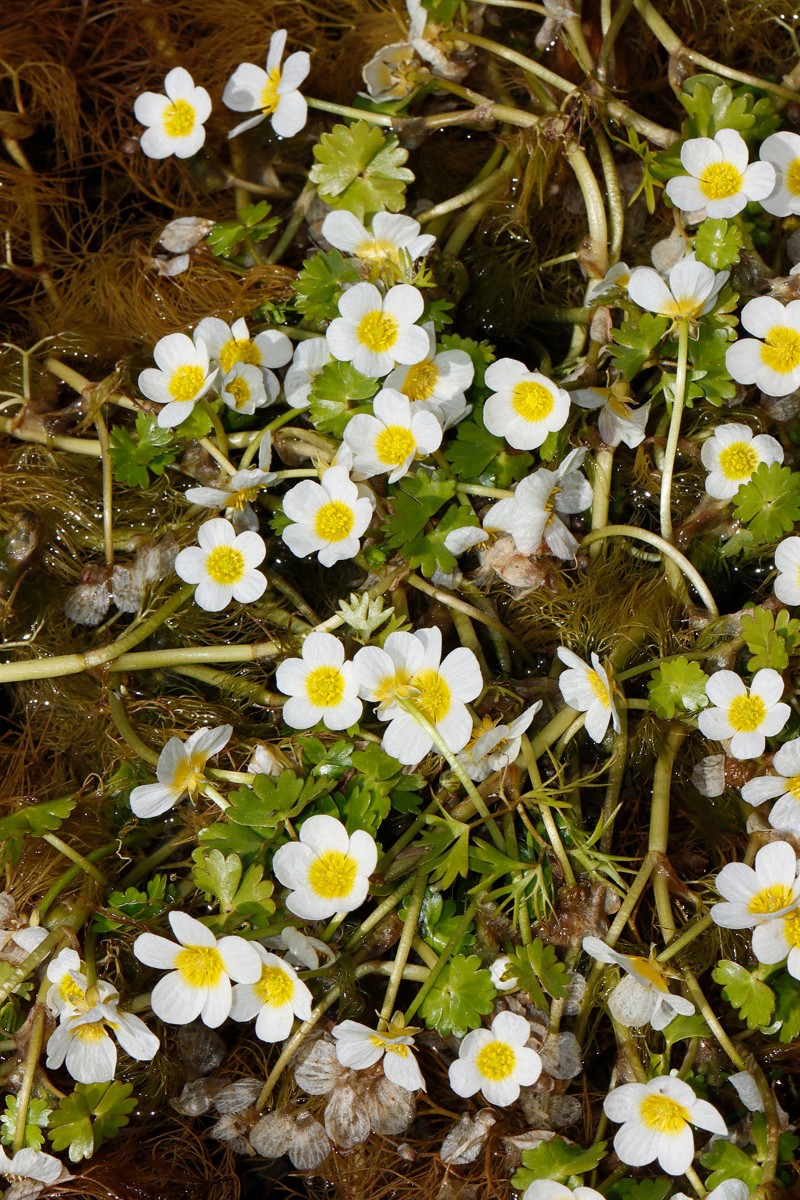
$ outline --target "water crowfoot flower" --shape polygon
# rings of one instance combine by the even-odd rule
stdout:
[[[712,437],[703,442],[700,459],[709,472],[705,485],[707,493],[716,499],[727,500],[734,498],[740,486],[748,482],[760,463],[783,463],[784,450],[775,438],[762,434],[754,436],[750,428],[742,423],[717,426]]]
[[[775,170],[771,163],[763,161],[748,165],[748,148],[740,133],[727,128],[719,131],[713,138],[703,137],[689,139],[681,146],[681,162],[688,174],[674,177],[667,182],[665,190],[670,200],[684,212],[701,213],[715,219],[733,217],[743,210],[750,201],[763,201],[773,191],[775,184]]]
[[[300,51],[290,54],[281,68],[281,63],[287,35],[286,29],[278,29],[271,36],[266,63],[266,71],[251,63],[240,64],[226,85],[222,95],[223,103],[234,112],[258,112],[255,116],[248,118],[228,133],[229,139],[254,127],[268,117],[275,133],[284,138],[292,137],[303,129],[307,120],[307,103],[298,89],[309,73],[310,61],[308,52]]]
[[[218,940],[206,926],[187,914],[174,911],[169,914],[169,923],[179,944],[152,933],[141,934],[133,944],[134,956],[147,966],[169,970],[168,974],[154,986],[151,997],[151,1007],[156,1016],[168,1024],[186,1025],[200,1016],[207,1027],[216,1028],[230,1015],[232,1001],[231,981],[254,985],[261,977],[262,961],[252,944],[237,936],[225,936]]]
[[[598,427],[601,438],[607,446],[616,447],[622,442],[630,448],[635,448],[644,440],[646,423],[649,415],[650,401],[634,409],[628,402],[627,384],[621,383],[605,389],[595,388],[577,390],[571,393],[572,402],[584,409],[599,409]]]
[[[283,512],[293,522],[280,533],[283,540],[296,557],[303,557],[316,552],[321,565],[329,568],[337,562],[354,557],[360,550],[359,539],[371,522],[374,504],[370,496],[362,494],[344,466],[333,466],[324,471],[318,483],[312,480],[304,480],[289,490],[283,498]]]
[[[627,975],[614,989],[609,998],[609,1010],[613,1019],[621,1025],[634,1029],[649,1025],[657,1031],[664,1030],[676,1015],[692,1015],[696,1009],[690,1000],[671,994],[664,974],[652,960],[617,952],[596,936],[583,937],[583,949],[599,962],[618,965]]]
[[[792,605],[800,604],[800,537],[791,536],[780,542],[776,548],[774,558],[775,566],[779,573],[774,584],[775,595],[782,603]]]
[[[233,732],[232,726],[226,725],[213,728],[203,727],[194,733],[184,742],[178,737],[171,737],[160,753],[156,769],[157,783],[136,786],[130,793],[130,806],[135,816],[142,818],[150,818],[164,814],[187,795],[194,797],[202,781],[207,760],[220,752],[227,744]]]
[[[227,607],[233,599],[240,603],[251,603],[262,596],[267,586],[267,578],[256,569],[266,555],[266,544],[256,532],[247,531],[237,534],[231,522],[223,518],[212,518],[201,525],[198,531],[198,546],[181,550],[175,561],[175,571],[185,582],[197,585],[194,597],[196,603],[206,611],[217,612]]]
[[[223,508],[231,514],[230,520],[237,533],[247,530],[256,532],[258,528],[258,519],[252,505],[261,489],[271,486],[275,482],[276,474],[268,471],[271,459],[271,439],[268,431],[262,438],[259,447],[258,468],[247,468],[237,471],[215,487],[189,487],[183,495],[190,503],[209,508]]]
[[[318,920],[357,909],[365,901],[369,887],[369,878],[377,863],[377,849],[375,841],[368,832],[359,829],[350,836],[341,821],[326,815],[316,815],[305,820],[300,830],[299,841],[287,843],[275,852],[271,868],[279,882],[291,889],[285,904],[291,913],[310,920]]]
[[[535,449],[541,445],[550,433],[562,429],[569,415],[570,399],[568,393],[539,372],[530,372],[520,360],[504,358],[492,363],[485,373],[486,386],[493,390],[484,407],[483,420],[487,430],[497,436],[504,437],[513,448],[524,450]]]
[[[749,301],[741,311],[741,324],[753,337],[739,339],[726,350],[726,366],[733,379],[744,385],[756,384],[766,395],[778,397],[787,395],[800,387],[800,300],[794,300],[784,306],[775,298],[764,296]]]
[[[450,1085],[457,1096],[468,1097],[481,1090],[488,1103],[498,1106],[508,1106],[518,1099],[521,1086],[530,1086],[538,1079],[542,1069],[542,1060],[536,1051],[525,1046],[532,1033],[530,1023],[522,1016],[505,1011],[496,1016],[490,1029],[477,1029],[467,1034],[459,1047],[459,1058],[452,1063],[449,1069]]]
[[[385,263],[400,267],[406,259],[412,262],[429,253],[437,239],[432,235],[422,235],[420,223],[408,216],[384,212],[374,215],[371,231],[367,229],[353,214],[346,210],[336,210],[327,215],[322,226],[322,236],[334,247],[370,263],[381,265]]]
[[[629,296],[638,306],[648,311],[675,319],[695,321],[712,310],[719,294],[729,276],[729,270],[716,273],[690,255],[676,262],[669,271],[667,283],[655,269],[647,267],[638,267],[631,272],[628,287]]]
[[[353,659],[353,665],[358,683],[359,696],[378,705],[378,716],[386,721],[401,711],[397,698],[409,699],[414,693],[412,679],[421,668],[425,657],[425,644],[423,639],[409,632],[399,631],[390,633],[386,638],[383,647],[365,646],[358,650]]]
[[[730,754],[737,759],[756,758],[764,752],[766,737],[779,734],[792,712],[787,704],[779,702],[784,690],[783,679],[778,672],[770,668],[764,668],[755,674],[749,689],[736,673],[726,670],[715,672],[706,682],[706,693],[713,706],[699,713],[698,726],[705,737],[718,741],[730,740]]]
[[[716,877],[715,886],[726,901],[711,906],[710,913],[713,921],[722,928],[739,929],[756,927],[764,921],[797,908],[800,904],[800,880],[797,857],[789,842],[777,841],[763,846],[757,853],[752,868],[743,863],[730,863],[723,867]]]
[[[412,365],[424,358],[428,348],[428,337],[424,329],[415,324],[423,312],[424,302],[418,289],[407,284],[394,285],[384,296],[374,284],[365,282],[354,285],[342,294],[338,306],[339,316],[329,324],[326,334],[329,349],[335,359],[352,362],[354,367],[364,375],[379,378],[388,374],[397,363]]]
[[[0,1177],[18,1181],[32,1181],[49,1186],[60,1180],[67,1180],[73,1178],[65,1173],[61,1162],[53,1156],[31,1148],[23,1148],[9,1158],[4,1148],[0,1146]],[[42,1191],[29,1189],[25,1193],[31,1200]],[[13,1184],[11,1189],[5,1195],[10,1196],[15,1188]]]
[[[184,334],[176,333],[163,337],[156,344],[153,351],[156,368],[147,368],[139,374],[137,384],[141,393],[151,400],[165,406],[158,414],[157,424],[162,428],[174,428],[190,415],[196,402],[208,391],[218,371],[210,369],[209,351],[205,343],[196,333],[193,340]]]
[[[410,1091],[427,1090],[424,1080],[411,1048],[414,1044],[413,1037],[407,1034],[394,1035],[377,1033],[366,1025],[351,1020],[347,1020],[333,1027],[332,1033],[336,1041],[336,1054],[340,1065],[356,1070],[366,1069],[382,1059],[385,1077],[400,1087]]]
[[[692,1125],[725,1136],[728,1132],[723,1118],[711,1104],[697,1098],[692,1088],[685,1082],[671,1076],[663,1076],[651,1080],[645,1084],[636,1083],[621,1085],[608,1094],[602,1107],[610,1120],[623,1123],[614,1138],[614,1149],[622,1162],[633,1167],[643,1166],[657,1159],[662,1170],[673,1176],[683,1174],[691,1164],[694,1156]]]
[[[331,361],[331,356],[326,338],[318,337],[306,339],[297,345],[291,365],[287,371],[284,380],[284,393],[287,404],[291,407],[300,409],[309,407],[311,393],[316,375]]]
[[[481,782],[497,771],[501,770],[515,762],[520,752],[522,735],[527,731],[534,717],[542,706],[542,701],[537,701],[507,725],[499,724],[482,730],[472,746],[461,752],[458,757],[468,776],[476,782]]]
[[[742,799],[756,807],[768,800],[778,798],[769,815],[769,823],[775,829],[800,837],[800,738],[783,744],[774,755],[773,764],[774,773],[750,779],[741,789]]]
[[[781,217],[800,214],[800,135],[787,131],[781,131],[767,137],[760,146],[759,157],[774,167],[776,177],[773,189],[767,197],[761,200],[762,207],[769,213]]]
[[[522,1194],[521,1200],[602,1200],[601,1194],[594,1189],[581,1186],[571,1189],[561,1182],[545,1179],[539,1179],[531,1183]]]
[[[386,386],[400,391],[421,410],[432,412],[446,431],[469,413],[471,407],[467,404],[465,393],[472,383],[474,376],[474,367],[471,357],[464,351],[459,349],[445,350],[437,353],[433,322],[427,322],[423,327],[429,338],[428,355],[412,366],[398,366],[386,377]]]
[[[197,153],[206,141],[204,124],[211,112],[211,99],[205,88],[195,86],[191,75],[184,68],[176,67],[169,71],[164,80],[165,95],[145,91],[134,102],[134,114],[138,122],[149,127],[139,140],[144,155],[154,159],[163,159],[173,155],[179,158],[188,158]]]
[[[559,687],[566,703],[577,711],[586,713],[584,728],[594,742],[601,742],[611,720],[616,731],[620,730],[620,720],[614,703],[611,685],[608,674],[595,653],[591,655],[591,667],[578,657],[575,653],[564,647],[559,647],[557,651],[558,657],[568,668],[559,675]]]
[[[133,1058],[142,1061],[150,1061],[159,1049],[160,1041],[136,1015],[119,1011],[115,1001],[100,1001],[81,1013],[62,1013],[61,1021],[47,1042],[47,1069],[58,1069],[63,1063],[71,1076],[79,1083],[88,1084],[112,1081],[115,1075],[117,1060],[117,1050],[107,1030],[112,1030],[122,1049]]]
[[[294,969],[277,955],[270,953],[256,941],[253,946],[262,961],[261,978],[254,983],[238,983],[233,987],[231,1017],[237,1021],[249,1021],[256,1017],[255,1028],[256,1036],[267,1043],[283,1041],[289,1037],[295,1017],[306,1020],[311,1016],[312,996],[307,986],[298,978]]]
[[[71,948],[65,948],[48,963],[46,976],[52,985],[48,990],[45,1002],[49,1010],[61,1017],[87,1011],[91,1005],[87,995],[89,988],[87,977],[81,970],[81,961],[77,952]],[[99,979],[94,986],[95,1002],[117,1000],[119,995],[112,985]]]
[[[567,560],[574,559],[578,543],[561,516],[581,512],[592,503],[592,487],[580,470],[586,451],[577,448],[569,453],[555,471],[540,468],[520,481],[513,496],[499,501],[489,508],[483,518],[484,529],[488,531],[497,529],[510,533],[519,553],[531,555],[538,553],[543,540],[552,555]]]
[[[778,917],[765,921],[753,930],[752,945],[755,956],[761,964],[771,965],[786,961],[787,972],[795,979],[800,980],[800,910],[796,909]]]
[[[345,662],[344,644],[330,634],[312,631],[304,640],[300,657],[286,659],[279,665],[276,675],[276,686],[290,698],[283,706],[283,720],[291,727],[297,729],[309,729],[321,720],[327,728],[336,730],[349,728],[360,719],[363,707],[358,697],[358,682],[353,662]]]
[[[353,471],[360,477],[370,478],[375,475],[388,473],[388,482],[392,483],[406,474],[415,459],[432,453],[441,445],[442,429],[434,413],[417,410],[402,393],[385,387],[373,399],[373,415],[363,413],[352,416],[344,430],[343,441],[353,454]]]
[[[236,367],[257,367],[263,380],[263,392],[271,403],[277,398],[280,386],[277,378],[271,369],[285,366],[292,358],[293,351],[291,340],[280,330],[265,330],[251,338],[246,321],[241,317],[230,326],[218,317],[203,318],[196,328],[195,335],[203,340],[207,346],[211,360],[219,365],[227,383]],[[238,405],[231,405],[242,411],[252,411]]]

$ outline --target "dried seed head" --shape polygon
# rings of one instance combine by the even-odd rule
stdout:
[[[343,1149],[362,1144],[367,1138],[370,1132],[370,1119],[365,1105],[352,1086],[347,1083],[337,1087],[328,1100],[324,1116],[325,1129],[333,1142]]]
[[[224,1086],[217,1094],[213,1102],[215,1108],[220,1115],[239,1113],[254,1104],[260,1094],[263,1085],[262,1081],[253,1077],[246,1077]]]
[[[247,1137],[248,1125],[234,1114],[225,1114],[208,1131],[209,1135],[216,1140],[226,1143],[235,1154],[243,1156],[252,1156],[255,1152]]]
[[[294,1167],[303,1170],[314,1169],[327,1157],[331,1149],[329,1140],[321,1124],[302,1108],[269,1113],[260,1120],[250,1133],[250,1141],[256,1152],[267,1158],[276,1158],[287,1153]]]
[[[301,1051],[294,1069],[295,1082],[309,1095],[325,1095],[332,1091],[344,1071],[337,1058],[335,1045],[332,1040],[319,1039]]]
[[[396,1136],[405,1132],[411,1125],[416,1114],[416,1093],[408,1090],[381,1076],[369,1085],[364,1098],[364,1104],[372,1131],[387,1136]]]

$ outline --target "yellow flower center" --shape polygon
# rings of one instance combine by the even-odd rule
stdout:
[[[273,965],[263,966],[261,978],[254,986],[255,992],[265,1005],[280,1007],[291,1001],[294,991],[294,984],[287,972],[280,967]]]
[[[187,366],[176,368],[169,381],[168,390],[173,401],[184,402],[195,399],[203,384],[205,376],[202,368],[198,366]]]
[[[366,261],[380,261],[386,258],[396,260],[398,256],[396,245],[389,241],[378,239],[369,239],[360,243],[355,249],[356,256]]]
[[[307,697],[311,704],[321,708],[334,707],[340,704],[344,696],[345,686],[344,676],[339,668],[330,666],[318,666],[310,671],[306,679],[305,684]]]
[[[700,188],[706,198],[712,201],[725,199],[734,196],[742,189],[743,177],[741,173],[731,162],[719,162],[708,165],[700,177]]]
[[[681,1133],[685,1125],[689,1120],[689,1112],[683,1105],[669,1097],[655,1094],[651,1094],[644,1099],[641,1105],[640,1114],[643,1121],[649,1128],[663,1134],[672,1135],[677,1135]]]
[[[797,369],[800,364],[800,332],[788,327],[774,326],[769,331],[761,347],[761,359],[766,366],[779,373],[789,373]]]
[[[269,115],[275,111],[279,102],[278,89],[281,79],[280,67],[277,67],[268,73],[268,80],[262,91],[261,98],[261,107],[264,114]]]
[[[512,393],[511,401],[513,410],[525,420],[534,423],[542,421],[552,412],[554,405],[554,399],[552,393],[544,385],[531,381],[523,381],[515,386]]]
[[[341,541],[350,536],[354,523],[354,515],[352,509],[344,502],[336,500],[327,503],[321,506],[316,515],[314,523],[314,531],[321,540],[332,543]]]
[[[251,392],[250,386],[243,377],[238,376],[225,385],[225,391],[234,397],[235,407],[240,408],[247,404],[250,398]]]
[[[329,900],[348,896],[354,887],[357,873],[357,862],[353,857],[340,851],[330,850],[317,857],[310,867],[308,875],[308,883],[313,892],[322,899]]]
[[[751,444],[740,440],[727,446],[719,453],[719,467],[726,478],[730,480],[749,479],[759,462],[758,456]]]
[[[409,690],[408,686],[411,680],[410,674],[406,669],[401,667],[396,670],[394,674],[388,674],[379,681],[375,689],[375,694],[380,705],[386,704],[399,696],[407,697]]]
[[[362,345],[372,352],[382,353],[388,350],[395,344],[398,334],[398,323],[394,317],[379,310],[375,310],[366,314],[360,321],[357,328],[357,336]]]
[[[601,703],[605,707],[610,707],[610,699],[608,689],[600,676],[596,671],[591,670],[587,672],[587,681],[591,689],[595,696]]]
[[[445,717],[451,708],[451,692],[447,683],[436,670],[429,669],[418,674],[413,678],[413,683],[418,693],[415,699],[416,705],[427,719],[435,725]]]
[[[409,1054],[409,1049],[407,1045],[403,1043],[387,1040],[377,1035],[371,1035],[370,1040],[373,1046],[382,1048],[385,1052],[394,1054],[400,1057],[405,1057]]]
[[[433,395],[439,376],[439,371],[433,360],[426,359],[410,368],[401,390],[411,401],[422,401],[427,400]]]
[[[73,1031],[75,1037],[82,1041],[93,1043],[101,1040],[108,1036],[105,1027],[104,1022],[101,1020],[76,1026]]]
[[[77,1007],[80,1002],[84,1000],[85,994],[84,989],[68,975],[66,973],[58,985],[58,993],[62,1000],[67,1001]]]
[[[181,789],[183,791],[194,792],[197,788],[198,781],[197,774],[201,772],[205,763],[199,764],[199,771],[196,771],[192,762],[188,758],[183,758],[177,765],[171,783],[172,787]]]
[[[794,948],[800,947],[800,912],[796,911],[784,918],[784,936],[787,942]]]
[[[212,549],[206,559],[206,571],[208,575],[215,583],[225,586],[233,584],[241,580],[245,570],[245,559],[243,553],[234,547],[222,545]]]
[[[787,778],[787,792],[796,800],[800,801],[800,774]]]
[[[194,946],[186,946],[177,954],[175,966],[183,982],[194,989],[214,987],[218,984],[225,972],[222,956],[216,947]]]
[[[499,1041],[494,1041],[481,1048],[476,1056],[475,1062],[477,1069],[483,1077],[492,1081],[500,1081],[506,1079],[513,1074],[516,1064],[516,1055],[512,1046],[507,1043]]]
[[[395,466],[404,462],[416,449],[416,443],[412,433],[408,428],[398,425],[384,427],[375,440],[375,452],[382,464]]]
[[[220,350],[219,359],[223,371],[227,374],[236,363],[261,366],[261,355],[259,349],[250,338],[237,339],[233,338],[226,342]]]
[[[194,107],[185,100],[179,100],[172,103],[164,110],[163,119],[164,132],[171,138],[178,138],[185,137],[193,131],[196,120],[196,113]]]
[[[668,986],[665,978],[661,971],[648,959],[638,956],[631,956],[630,963],[634,974],[652,987],[662,992],[668,992]]]
[[[785,170],[784,181],[786,188],[792,196],[796,196],[800,195],[800,157],[794,159],[786,171]]]
[[[728,719],[730,724],[736,732],[749,733],[757,730],[765,718],[767,711],[765,704],[759,696],[744,694],[734,698],[728,709]]]
[[[748,905],[748,911],[754,914],[768,914],[778,912],[792,904],[792,889],[786,884],[774,884],[762,889],[753,895]]]

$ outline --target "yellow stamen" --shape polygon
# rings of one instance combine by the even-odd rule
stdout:
[[[281,1007],[291,1000],[294,992],[294,983],[288,973],[280,967],[273,965],[263,966],[261,978],[254,986],[255,992],[265,1005]]]
[[[726,199],[735,195],[741,190],[743,182],[742,173],[730,162],[717,162],[706,167],[699,179],[701,191],[707,199],[713,201]]]
[[[175,966],[181,978],[189,987],[197,989],[216,986],[225,972],[222,957],[216,947],[194,946],[186,946],[177,954]]]
[[[759,462],[758,455],[749,443],[740,440],[727,446],[719,454],[719,466],[726,479],[733,480],[749,479]]]
[[[265,115],[271,115],[275,110],[279,102],[278,90],[281,80],[280,68],[277,67],[268,73],[268,81],[264,86],[262,91],[260,105],[262,110]]]
[[[533,423],[539,422],[549,416],[554,407],[554,398],[550,390],[541,384],[531,381],[523,381],[514,387],[511,398],[512,409],[524,419]]]
[[[376,353],[382,353],[389,350],[396,342],[398,334],[398,323],[394,317],[379,310],[374,310],[361,318],[357,328],[357,336],[359,341],[369,350]]]
[[[507,1043],[499,1041],[494,1041],[481,1048],[476,1056],[475,1065],[480,1074],[485,1078],[495,1082],[507,1079],[514,1071],[516,1064],[516,1055],[512,1046]]]
[[[354,515],[352,509],[342,501],[334,500],[322,505],[316,515],[314,523],[314,531],[321,540],[328,542],[339,542],[350,536],[354,523]]]
[[[749,733],[757,730],[765,718],[767,711],[766,707],[762,699],[755,695],[744,694],[735,697],[728,707],[728,721],[736,732]]]
[[[237,409],[243,408],[250,400],[251,392],[250,386],[243,377],[238,376],[225,385],[225,391],[234,397],[235,405]]]
[[[753,895],[748,905],[748,911],[754,914],[768,914],[778,912],[792,904],[792,889],[784,884],[775,884],[764,888]]]
[[[205,377],[203,369],[198,366],[187,366],[178,367],[172,375],[168,384],[168,391],[174,402],[185,402],[195,399],[202,386]]]
[[[413,679],[413,683],[418,693],[415,699],[416,705],[427,719],[435,725],[445,717],[451,708],[451,691],[446,681],[435,670],[429,669],[417,674]]]
[[[596,698],[601,702],[604,707],[610,707],[610,699],[608,689],[599,674],[592,669],[587,672],[587,681]]]
[[[72,1031],[75,1037],[82,1041],[89,1042],[96,1042],[101,1040],[108,1036],[105,1027],[104,1022],[102,1020],[76,1026]]]
[[[784,935],[787,941],[792,948],[800,948],[800,912],[795,911],[784,919]]]
[[[215,583],[225,586],[240,582],[245,570],[245,561],[244,554],[234,547],[223,545],[212,548],[206,559],[206,572]]]
[[[309,672],[306,678],[305,683],[307,697],[311,704],[321,708],[334,707],[340,704],[344,696],[345,686],[344,676],[339,668],[330,666],[318,666]]]
[[[779,326],[774,326],[769,331],[761,347],[761,358],[765,365],[778,373],[788,374],[800,367],[800,332],[789,327]]]
[[[401,465],[416,449],[416,442],[410,430],[400,425],[392,425],[384,428],[377,436],[375,442],[375,451],[378,458],[383,464],[392,466]]]
[[[226,342],[222,347],[219,354],[219,360],[223,371],[226,375],[236,363],[261,366],[261,354],[258,348],[250,338],[237,339],[233,338]]]
[[[689,1112],[683,1105],[669,1097],[655,1094],[651,1094],[644,1099],[641,1105],[640,1114],[644,1124],[660,1133],[670,1135],[677,1135],[681,1133],[685,1125],[689,1120]]]
[[[793,196],[800,196],[800,157],[794,159],[784,174],[784,181],[787,191]]]
[[[187,136],[193,131],[196,121],[196,112],[193,106],[185,100],[177,100],[172,103],[164,110],[163,119],[163,126],[166,134],[172,138],[179,138]]]
[[[426,359],[410,368],[400,391],[412,401],[426,401],[433,395],[439,376],[439,371],[432,359]]]
[[[317,857],[310,867],[308,875],[309,886],[316,895],[325,900],[331,900],[349,895],[355,883],[357,872],[357,862],[353,857],[340,851],[330,850]]]

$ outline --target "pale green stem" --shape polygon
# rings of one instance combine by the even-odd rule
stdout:
[[[109,442],[107,425],[99,411],[95,417],[95,426],[101,448],[102,480],[103,514],[102,518],[105,564],[110,567],[114,565],[113,510],[113,484],[112,463],[109,452]]]
[[[51,983],[46,980],[41,986],[27,1044],[22,1081],[17,1094],[17,1115],[13,1143],[13,1153],[20,1151],[25,1146],[25,1136],[28,1112],[44,1039],[46,1016],[46,1010],[43,1004],[45,994]]]
[[[235,472],[235,468],[225,453],[209,438],[205,437],[199,439],[199,443],[206,451],[218,464],[228,476],[232,476]],[[227,448],[227,438],[225,438],[226,450]]]
[[[248,680],[234,676],[229,673],[202,666],[173,666],[171,669],[173,673],[201,682],[217,689],[223,693],[242,698],[254,704],[265,707],[281,707],[287,697],[272,692]]]
[[[609,259],[611,264],[617,263],[620,258],[624,234],[624,217],[625,207],[615,163],[609,140],[604,130],[598,125],[592,129],[601,162],[606,190],[610,229],[609,244]]]
[[[602,278],[608,270],[608,227],[602,192],[585,152],[574,142],[566,147],[565,152],[566,159],[574,173],[582,194],[589,224],[589,237],[591,245],[591,260],[588,266],[592,277]]]
[[[479,623],[489,627],[527,656],[528,652],[527,647],[495,617],[468,603],[446,590],[429,583],[412,572],[407,578],[407,583],[419,591],[434,598],[441,603]]]
[[[79,866],[72,866],[57,878],[36,906],[31,917],[31,924],[40,923],[49,909],[60,894],[78,878],[84,874],[83,868]],[[86,856],[88,861],[93,863],[101,860],[118,850],[119,844],[116,839],[100,847]]]
[[[603,34],[603,40],[597,66],[597,76],[600,83],[605,83],[609,76],[615,42],[630,11],[633,6],[633,0],[621,0],[615,12],[611,16],[611,0],[601,0],[601,26]]]
[[[501,176],[510,177],[518,160],[517,151],[509,152],[498,170],[500,182],[496,183],[493,191],[486,194],[480,199],[472,203],[456,224],[444,246],[444,253],[457,257],[474,230],[481,220],[492,202],[496,192],[505,186]]]
[[[0,431],[22,442],[44,446],[51,449],[92,457],[102,459],[102,448],[99,441],[82,438],[50,435],[44,431],[18,428],[16,418],[0,417]]]
[[[263,642],[247,645],[192,646],[152,651],[143,651],[120,655],[113,665],[116,671],[135,671],[167,668],[195,663],[240,663],[275,658],[281,650],[274,642]]]
[[[386,128],[393,128],[396,120],[390,115],[372,112],[313,98],[307,97],[307,103],[310,108],[335,115],[339,115],[357,121],[364,121],[368,123]]]
[[[626,537],[643,542],[657,549],[676,566],[696,590],[708,612],[715,616],[719,615],[718,609],[707,585],[700,574],[678,549],[654,533],[637,527],[625,525],[612,525],[602,529],[593,531],[582,540],[581,545],[589,545],[600,539],[612,537]]]
[[[154,767],[158,765],[159,755],[141,739],[133,728],[128,717],[121,697],[115,689],[119,684],[119,677],[112,674],[110,686],[107,691],[107,699],[111,716],[115,726],[129,748],[143,761]]]
[[[450,35],[459,41],[465,41],[488,51],[518,66],[540,79],[545,83],[567,94],[573,93],[577,88],[574,84],[549,70],[540,63],[508,47],[477,35],[459,30]]]
[[[0,985],[0,1003],[4,1002],[19,985],[47,958],[54,948],[62,939],[67,931],[77,932],[94,910],[91,903],[84,900],[76,905],[65,919],[58,924],[20,964],[12,969]]]
[[[591,516],[591,523],[592,531],[607,527],[610,498],[614,452],[614,448],[605,448],[597,451],[594,457],[594,470],[592,482],[593,494]],[[590,558],[595,559],[600,551],[602,544],[598,541],[590,546]]]
[[[712,919],[707,913],[685,928],[683,932],[672,940],[667,948],[659,953],[657,957],[657,962],[664,962],[668,961],[679,953],[688,945],[714,924]]]
[[[405,1012],[405,1025],[409,1024],[413,1015],[417,1012],[463,938],[473,919],[480,897],[469,905],[441,952],[436,965],[427,974],[424,982],[409,1006]]]
[[[297,198],[293,211],[279,240],[270,253],[267,261],[271,264],[279,263],[281,259],[291,245],[294,238],[307,216],[312,202],[316,194],[316,189],[314,184],[307,182]]]
[[[619,803],[619,798],[627,763],[627,746],[628,726],[627,705],[619,705],[618,712],[620,730],[615,734],[613,751],[606,786],[603,808],[603,830],[600,842],[600,848],[603,853],[610,853],[613,834],[613,815]]]
[[[458,194],[426,210],[415,218],[422,224],[424,224],[468,206],[477,200],[491,192],[500,184],[507,180],[509,172],[505,167],[501,166],[484,179],[471,185]]]
[[[660,499],[660,520],[661,536],[667,541],[671,540],[673,528],[671,509],[672,480],[680,435],[686,388],[689,326],[687,320],[679,320],[678,325],[678,352],[675,387],[667,441],[664,455]]]
[[[416,878],[404,922],[403,931],[396,952],[380,1013],[379,1026],[389,1026],[396,998],[413,940],[417,933],[418,922],[423,898],[427,885],[427,877],[424,871],[419,871]]]
[[[693,1001],[705,1019],[718,1043],[739,1071],[745,1070],[745,1061],[723,1029],[712,1008],[703,993],[695,976],[689,968],[682,968],[681,972]]]
[[[104,875],[85,857],[64,842],[56,835],[52,833],[43,833],[41,838],[75,865],[79,867],[83,873],[91,877],[101,886],[105,886],[107,881]]]
[[[670,731],[656,761],[654,772],[648,848],[650,855],[667,856],[668,844],[672,771],[676,755],[688,732],[682,728]],[[665,944],[670,942],[675,933],[675,923],[671,903],[668,882],[663,872],[659,870],[654,877],[653,890],[659,923]]]
[[[407,894],[413,889],[416,879],[412,876],[407,879],[377,906],[359,926],[347,942],[345,948],[347,952],[352,952],[370,931],[378,925],[390,912],[394,911]]]
[[[537,806],[551,845],[561,867],[565,883],[569,886],[574,886],[576,879],[549,805],[537,802]],[[521,740],[521,747],[524,761],[536,802],[536,793],[542,791],[542,782],[536,759],[533,753],[530,740],[524,733]]]
[[[699,1199],[703,1200],[707,1193],[705,1187],[693,1167],[690,1165],[684,1170],[684,1175],[690,1183]]]
[[[228,457],[229,450],[226,432],[223,427],[219,416],[206,398],[201,398],[199,404],[208,417],[212,424],[218,443],[217,448],[222,456],[224,456],[224,460],[227,465],[225,468],[230,474],[236,473]]]

